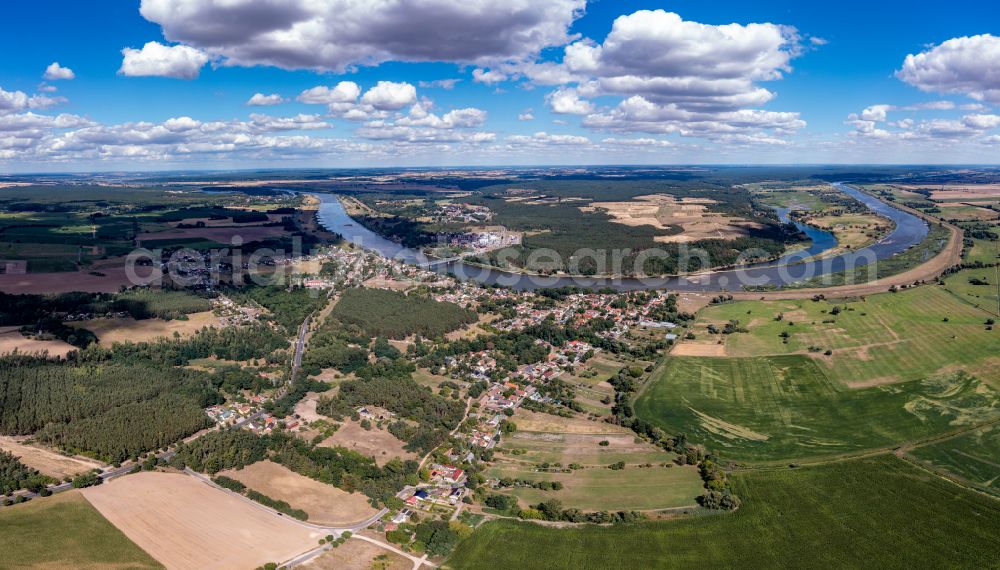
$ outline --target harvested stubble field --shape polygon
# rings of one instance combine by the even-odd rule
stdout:
[[[890,447],[1000,418],[1000,394],[984,382],[961,373],[933,378],[853,389],[828,377],[813,359],[800,354],[768,357],[726,358],[672,357],[658,370],[635,404],[636,415],[671,433],[682,433],[729,458],[747,461],[773,461],[847,453]]]
[[[128,537],[166,567],[180,569],[244,569],[257,567],[268,562],[281,562],[313,548],[323,535],[285,517],[280,516],[191,476],[168,473],[144,472],[121,478],[106,484],[86,489],[83,496]]]
[[[0,355],[11,353],[15,351],[24,354],[47,352],[50,357],[64,357],[78,348],[61,340],[37,340],[26,337],[20,333],[20,327],[12,326],[10,327],[0,327]]]
[[[946,185],[900,185],[900,188],[910,190],[931,191],[930,198],[935,201],[946,201],[963,200],[972,201],[996,199],[1000,196],[1000,184]]]
[[[635,197],[634,201],[622,202],[594,202],[580,209],[586,212],[598,210],[607,212],[616,223],[631,226],[648,225],[660,230],[666,230],[672,227],[680,227],[682,232],[675,235],[666,235],[654,237],[657,242],[689,242],[704,239],[731,239],[745,235],[748,228],[761,226],[749,221],[717,213],[707,212],[707,206],[716,203],[710,199],[686,197],[679,199],[674,196],[662,194]]]
[[[22,463],[46,475],[62,480],[77,474],[82,473],[94,468],[103,468],[105,465],[97,461],[83,458],[66,456],[51,450],[23,443],[24,437],[0,436],[0,450],[8,451],[18,457]]]
[[[269,497],[289,503],[291,507],[304,510],[309,516],[309,523],[329,525],[346,525],[364,520],[378,512],[368,504],[368,499],[360,493],[348,493],[338,488],[296,473],[281,465],[265,460],[237,470],[225,470],[220,474],[240,481],[249,488],[260,492]]]
[[[816,302],[806,299],[778,301],[745,301],[708,307],[700,315],[695,327],[701,340],[723,339],[725,350],[719,356],[743,357],[785,354],[808,354],[830,378],[846,385],[868,385],[920,379],[942,372],[964,370],[1000,387],[995,371],[1000,362],[1000,330],[986,330],[984,323],[989,314],[957,297],[945,287],[930,285],[892,293],[884,293],[857,300]],[[714,323],[720,330],[729,320],[736,320],[750,332],[708,336],[703,327]],[[983,295],[990,296],[989,287],[980,287]],[[990,274],[986,269],[965,274]],[[809,353],[809,346],[820,348],[820,352]],[[673,353],[683,355],[683,343]],[[787,344],[783,342],[782,333],[788,333]],[[829,357],[821,353],[828,349],[833,352]]]
[[[904,569],[918,567],[993,568],[999,563],[995,539],[1000,530],[1000,502],[969,491],[889,455],[804,468],[735,473],[731,477],[736,492],[744,501],[737,512],[607,528],[593,526],[559,529],[527,523],[487,522],[456,549],[446,565],[456,569],[695,568],[865,568]]]
[[[73,326],[89,330],[95,334],[103,346],[110,346],[117,342],[130,342],[134,343],[152,341],[160,337],[173,338],[175,331],[182,338],[187,338],[204,327],[219,327],[219,319],[210,311],[188,314],[186,320],[165,320],[156,318],[137,320],[131,317],[107,319],[103,318],[69,323]]]
[[[0,510],[0,569],[31,568],[50,570],[97,570],[158,569],[163,567],[110,523],[78,492],[74,490]]]

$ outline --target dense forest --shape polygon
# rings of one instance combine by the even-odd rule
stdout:
[[[61,423],[50,423],[35,434],[35,439],[74,452],[84,453],[114,463],[136,458],[143,453],[165,447],[203,428],[210,427],[212,423],[201,408],[189,398],[175,394],[162,394],[153,399],[125,404],[105,411],[98,415]]]
[[[7,435],[35,434],[40,440],[110,461],[120,461],[161,447],[206,426],[208,421],[201,407],[222,401],[220,395],[195,371],[143,365],[79,365],[61,364],[38,358],[14,355],[0,358],[0,433]]]
[[[475,312],[450,303],[442,303],[429,298],[378,289],[346,289],[333,310],[332,316],[343,322],[360,326],[370,337],[383,336],[393,339],[402,339],[413,334],[419,334],[426,337],[437,338],[464,325],[476,322],[477,316]]]
[[[326,368],[332,368],[346,374],[350,373],[368,364],[368,352],[364,347],[369,343],[369,338],[358,325],[348,324],[343,323],[330,314],[320,325],[311,337],[308,348],[303,359],[303,369],[309,374],[319,374],[320,370]]]

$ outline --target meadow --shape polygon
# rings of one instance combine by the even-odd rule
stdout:
[[[701,312],[694,329],[700,340],[708,338],[707,327],[712,324],[721,330],[728,321],[736,321],[749,332],[712,336],[724,342],[726,356],[740,357],[789,354],[808,354],[825,374],[838,383],[859,387],[925,378],[939,372],[963,370],[989,380],[1000,361],[1000,331],[986,329],[984,323],[991,315],[958,298],[943,287],[933,285],[843,301],[784,300],[780,301],[748,301],[711,306]],[[962,278],[957,274],[948,278],[948,283],[957,284]]]
[[[673,357],[658,371],[635,403],[636,415],[671,433],[685,433],[690,441],[701,443],[728,459],[747,461],[787,460],[883,448],[1000,418],[1000,394],[981,381],[961,373],[920,380],[852,389],[830,378],[811,358],[801,355],[735,358]]]
[[[651,510],[695,505],[697,496],[703,494],[703,483],[694,467],[672,465],[676,456],[636,437],[634,433],[624,428],[601,421],[590,421],[580,417],[567,418],[519,409],[511,421],[519,428],[503,438],[492,466],[487,472],[488,477],[505,477],[535,481],[557,481],[563,484],[562,490],[542,490],[526,487],[504,488],[501,492],[519,497],[522,508],[553,498],[561,500],[566,507],[594,511],[611,510]],[[621,470],[612,470],[607,466],[622,461],[626,467]],[[561,472],[573,464],[579,467],[569,472]]]
[[[3,546],[0,550],[0,568],[72,568],[93,570],[110,568],[149,569],[163,567],[143,551],[103,517],[78,491],[72,491],[7,508],[0,508],[0,524]]]
[[[955,437],[935,442],[908,450],[906,454],[937,469],[945,471],[958,477],[968,484],[1000,496],[1000,426],[992,424]]]
[[[744,472],[731,475],[736,494],[743,498],[743,505],[737,512],[612,527],[583,526],[570,529],[554,529],[528,523],[488,522],[457,547],[445,566],[456,569],[533,568],[831,568],[996,567],[1000,560],[995,541],[1000,528],[1000,502],[964,489],[888,455],[803,468]]]
[[[532,481],[557,481],[563,484],[563,489],[556,491],[522,487],[500,490],[519,499],[521,506],[525,507],[552,499],[560,499],[566,508],[578,508],[586,511],[653,510],[697,505],[696,498],[704,493],[703,483],[694,466],[678,466],[668,463],[668,467],[657,463],[650,467],[629,466],[622,470],[612,470],[606,467],[595,467],[577,470],[570,473],[539,472],[529,465],[518,466],[507,464],[487,472],[490,477],[508,477],[526,479]],[[635,460],[635,456],[625,456],[622,461]],[[661,462],[668,458],[667,454],[662,454]]]
[[[994,318],[1000,315],[1000,304],[998,304],[998,292],[1000,292],[1000,269],[995,268],[971,269],[966,269],[950,275],[944,278],[944,288],[957,298],[988,314],[986,318]]]

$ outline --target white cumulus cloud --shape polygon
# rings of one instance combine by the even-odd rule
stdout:
[[[554,113],[563,114],[577,114],[582,115],[591,113],[595,110],[591,102],[581,99],[578,92],[574,89],[570,88],[561,88],[547,95],[546,100]]]
[[[365,92],[361,99],[362,103],[369,105],[379,110],[397,110],[416,102],[416,88],[411,84],[404,82],[379,81],[376,85]]]
[[[1000,103],[1000,37],[988,34],[950,39],[921,53],[907,55],[901,69],[896,73],[897,77],[909,84],[928,92],[963,94],[976,100]]]
[[[229,65],[267,65],[290,69],[310,69],[340,72],[359,65],[375,65],[387,61],[425,62],[432,61],[467,63],[533,60],[543,48],[564,45],[573,39],[568,33],[569,25],[584,12],[585,0],[302,0],[141,0],[140,12],[144,18],[161,26],[164,37],[218,57]]]
[[[197,49],[182,45],[167,46],[156,42],[148,42],[141,49],[127,48],[122,50],[123,60],[119,73],[126,76],[156,76],[190,80],[198,77],[201,69],[209,60],[209,56]]]
[[[265,95],[258,92],[253,95],[247,102],[246,105],[251,106],[272,106],[281,104],[287,102],[287,99],[278,94]]]
[[[52,62],[46,69],[43,75],[43,78],[50,81],[57,80],[70,80],[75,78],[75,73],[69,68],[61,66],[58,62]]]

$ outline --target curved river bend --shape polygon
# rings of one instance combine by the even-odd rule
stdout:
[[[730,269],[680,276],[637,278],[600,278],[560,276],[546,277],[508,272],[494,268],[485,268],[456,261],[448,261],[434,266],[436,271],[455,274],[459,279],[506,286],[521,290],[567,286],[595,289],[612,288],[620,290],[665,289],[684,291],[707,291],[740,290],[745,286],[766,286],[778,288],[807,279],[863,266],[898,254],[921,242],[929,232],[929,225],[919,217],[894,207],[854,188],[836,183],[839,190],[863,203],[872,211],[893,221],[896,225],[892,232],[874,244],[860,250],[843,253],[823,259],[806,261],[836,246],[836,239],[829,233],[798,222],[792,222],[813,240],[808,248],[785,255],[774,261]],[[321,200],[318,215],[319,223],[328,230],[338,233],[358,246],[408,264],[425,265],[434,261],[421,253],[380,236],[357,223],[348,215],[335,195],[310,192]],[[779,217],[788,222],[788,209],[779,209]]]

